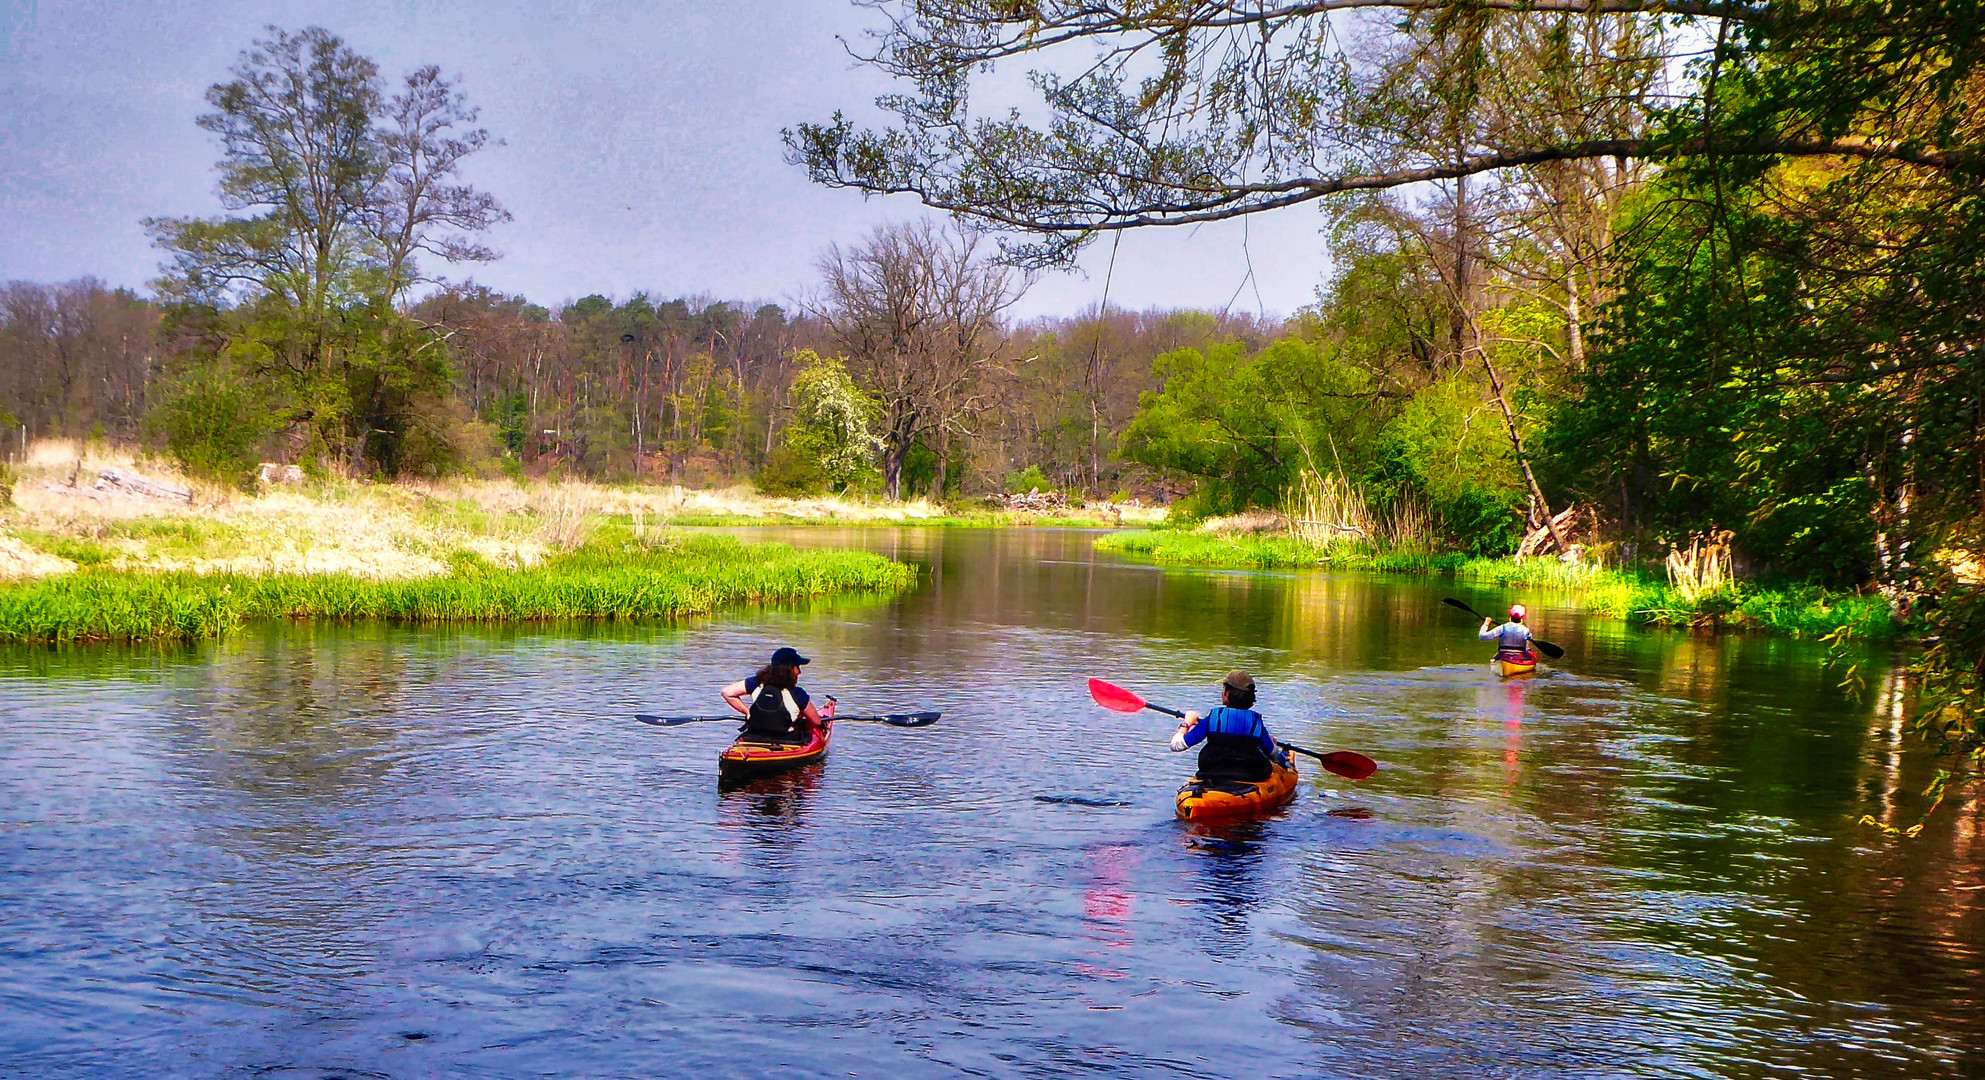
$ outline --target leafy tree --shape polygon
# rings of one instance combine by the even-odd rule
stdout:
[[[871,471],[884,445],[874,430],[882,409],[876,400],[856,386],[841,359],[821,357],[810,350],[803,350],[793,358],[798,371],[791,386],[796,415],[786,431],[786,448],[800,461],[812,466],[823,484],[840,491],[858,483],[860,478]]]
[[[406,436],[446,384],[445,351],[425,328],[402,317],[392,305],[420,276],[415,253],[430,253],[450,261],[482,261],[495,256],[470,238],[508,217],[493,199],[458,181],[462,162],[490,141],[481,129],[463,131],[476,114],[434,67],[409,75],[402,93],[389,98],[380,87],[377,66],[326,30],[313,27],[294,34],[276,28],[239,58],[231,81],[211,87],[206,98],[215,109],[198,121],[221,142],[218,193],[232,216],[208,219],[154,219],[146,223],[171,258],[160,291],[175,302],[218,309],[237,303],[254,314],[254,325],[235,327],[248,347],[234,350],[241,375],[268,384],[258,392],[292,422],[311,426],[319,446],[353,470],[408,468]],[[182,355],[180,364],[215,363],[217,353]]]
[[[1370,440],[1374,417],[1366,407],[1370,388],[1368,376],[1302,339],[1284,339],[1251,356],[1238,341],[1216,345],[1206,351],[1188,348],[1159,357],[1153,369],[1164,385],[1142,396],[1137,414],[1122,436],[1121,453],[1130,460],[1200,478],[1195,498],[1200,510],[1221,513],[1278,503],[1300,468],[1344,473],[1361,466],[1360,451]]]
[[[786,133],[790,154],[817,182],[875,193],[916,193],[927,205],[1035,236],[1016,256],[1035,263],[1064,262],[1098,233],[1157,225],[1188,225],[1299,205],[1339,195],[1568,163],[1828,157],[1952,172],[1977,156],[1977,90],[1977,14],[1973,5],[1924,0],[1827,0],[1797,4],[1722,4],[1681,0],[1339,0],[1321,3],[1164,3],[1082,0],[990,5],[974,0],[876,0],[887,21],[862,59],[905,85],[876,103],[898,126],[864,131],[839,115]],[[1047,122],[1034,124],[1021,109],[975,114],[971,92],[1009,63],[1026,61]],[[1705,36],[1714,46],[1684,83],[1662,87],[1654,77],[1696,55]],[[1354,10],[1389,7],[1390,21],[1361,20]],[[1556,52],[1562,73],[1534,75]]]

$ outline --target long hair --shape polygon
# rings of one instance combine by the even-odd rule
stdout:
[[[758,672],[756,679],[760,686],[786,690],[793,689],[797,684],[798,670],[795,666],[783,664],[769,664]]]

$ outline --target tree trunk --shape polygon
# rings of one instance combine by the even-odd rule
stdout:
[[[1550,505],[1543,495],[1527,457],[1514,415],[1507,401],[1501,380],[1484,349],[1481,356],[1513,450],[1526,482],[1530,496],[1561,555],[1568,553],[1569,549],[1554,522]]]
[[[930,495],[931,501],[938,502],[943,500],[948,477],[948,454],[949,432],[940,434],[935,471],[935,475]]]
[[[885,487],[888,498],[894,501],[900,501],[901,486],[900,482],[903,463],[909,447],[908,442],[896,443],[885,453],[884,464]]]

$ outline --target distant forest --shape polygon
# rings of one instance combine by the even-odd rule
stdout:
[[[435,334],[447,356],[448,385],[431,403],[443,428],[439,456],[408,462],[408,472],[584,476],[703,486],[751,482],[774,464],[795,416],[796,357],[834,355],[834,334],[823,320],[779,306],[681,298],[658,302],[641,293],[617,303],[597,294],[551,308],[475,286],[444,289],[411,305],[409,317]],[[1116,450],[1142,394],[1157,387],[1154,360],[1176,350],[1236,341],[1258,349],[1281,330],[1248,314],[1114,311],[1003,326],[1002,361],[985,374],[968,435],[950,441],[945,493],[955,498],[1002,490],[1031,468],[1041,486],[1106,496],[1121,490],[1150,499],[1168,494],[1162,472],[1122,458]],[[11,450],[41,437],[166,444],[169,435],[149,413],[176,393],[175,359],[200,344],[165,304],[88,279],[56,285],[13,282],[0,286],[0,419],[10,429],[0,448]],[[305,462],[312,442],[307,424],[262,423],[253,458]],[[905,496],[935,495],[936,451],[914,442],[902,477]],[[824,491],[828,482],[801,477],[783,492]],[[1192,477],[1171,478],[1169,495],[1185,493]]]

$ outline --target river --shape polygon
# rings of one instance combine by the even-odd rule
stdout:
[[[1830,668],[1814,642],[1635,630],[1577,615],[1564,599],[1375,576],[1162,569],[1092,553],[1082,531],[860,530],[779,533],[796,544],[864,544],[930,568],[916,593],[729,614],[682,626],[470,628],[263,625],[197,649],[0,650],[0,1076],[432,1077],[614,1076],[1985,1077],[1985,811],[1973,793],[1946,806],[1916,841],[1893,841],[1858,818],[1912,822],[1933,763],[1904,734],[1888,657],[1858,652]],[[1087,701],[1083,680],[1099,674],[1167,705],[1205,708],[1233,666],[1254,672],[1271,727],[1294,743],[1368,753],[1381,771],[1360,785],[1308,771],[1297,803],[1274,819],[1223,831],[1181,827],[1170,808],[1191,756],[1168,753],[1169,717],[1105,713]],[[842,724],[824,767],[720,794],[713,764],[731,726],[645,727],[632,713],[700,713],[782,642],[815,657],[804,684],[854,712],[942,708],[933,728]],[[1498,683],[1467,619],[1437,602],[1446,594],[1488,610],[1519,597],[1568,656],[1529,679]]]

